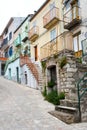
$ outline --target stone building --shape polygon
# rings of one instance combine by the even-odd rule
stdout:
[[[14,17],[10,18],[10,19],[7,24],[2,33],[0,37],[0,59],[1,57],[0,61],[1,65],[0,69],[1,67],[0,71],[2,72],[1,75],[4,75],[5,64],[8,57],[11,57],[13,53],[13,40],[12,42],[13,38],[14,30],[16,29],[23,20],[25,18],[19,17]]]
[[[84,59],[83,55],[87,54],[86,53],[86,24],[86,13],[85,15],[86,7],[86,1],[84,0],[84,5],[82,0],[60,0],[62,1],[54,0],[47,0],[38,10],[33,16],[30,20],[29,40],[31,41],[31,46],[32,50],[31,52],[31,56],[36,62],[40,62],[42,64],[43,86],[47,86],[49,81],[50,81],[54,80],[55,84],[55,89],[57,89],[58,93],[63,92],[65,92],[65,100],[60,102],[62,106],[61,109],[70,109],[70,111],[73,111],[77,109],[71,109],[71,107],[73,107],[77,108],[78,112],[77,113],[77,117],[73,117],[73,122],[75,118],[76,118],[82,119],[82,121],[87,120],[87,116],[83,114],[87,111],[84,109],[84,105],[83,104],[84,113],[81,109],[80,101],[81,97],[80,89],[79,89],[81,81],[83,82],[81,83],[87,85],[82,80],[86,71],[87,71],[86,62]],[[85,93],[86,89],[81,92]],[[47,87],[48,91],[49,93],[49,89]],[[82,112],[82,117],[81,115]]]
[[[86,62],[87,56],[86,58],[87,50],[87,39],[86,41],[87,36],[86,13],[86,0],[84,0],[84,2],[80,0],[46,0],[42,6],[30,17],[28,23],[26,19],[16,30],[15,29],[13,41],[14,45],[14,54],[12,58],[8,60],[7,65],[5,76],[8,77],[10,76],[10,79],[12,79],[28,86],[38,89],[43,90],[44,86],[47,86],[48,86],[48,82],[54,81],[55,85],[54,84],[54,89],[56,89],[58,93],[63,92],[65,93],[65,100],[60,101],[60,106],[56,106],[56,115],[55,112],[50,113],[55,115],[64,121],[69,122],[69,123],[76,122],[81,120],[83,121],[87,121],[87,106],[86,102],[87,96],[86,97],[87,91],[87,72],[87,66]],[[51,90],[47,87],[48,94]],[[25,31],[25,28],[28,29],[29,30]],[[6,51],[4,55],[7,55]],[[28,28],[27,28],[27,24],[29,25]],[[13,68],[14,65],[14,70]]]

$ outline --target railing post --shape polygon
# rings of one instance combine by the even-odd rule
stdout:
[[[79,83],[77,84],[78,90],[78,103],[79,115],[79,122],[81,122],[81,111],[80,102],[80,98],[79,87]]]

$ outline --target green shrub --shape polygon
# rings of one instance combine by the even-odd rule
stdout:
[[[77,61],[80,63],[82,63],[82,57],[78,57],[80,58],[77,58]]]
[[[57,91],[54,90],[49,93],[48,94],[45,99],[49,102],[54,104],[55,105],[59,105],[60,101],[59,103],[59,99]]]
[[[44,89],[42,93],[42,94],[45,98],[47,94],[46,86],[44,86]]]
[[[65,94],[66,93],[63,92],[59,93],[59,99],[62,100],[60,99],[65,99]]]
[[[41,65],[44,73],[45,73],[46,67],[46,62],[45,61],[41,61]]]
[[[61,69],[67,64],[67,59],[64,55],[60,60],[59,65]]]
[[[48,83],[48,87],[51,88],[53,88],[55,84],[56,83],[52,80],[51,79]]]

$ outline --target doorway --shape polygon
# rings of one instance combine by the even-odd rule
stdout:
[[[11,68],[9,68],[9,78],[11,81]]]
[[[56,67],[55,65],[52,66],[48,67],[48,81],[52,81],[52,79],[55,83],[56,86],[57,80]]]
[[[27,74],[25,70],[25,84],[27,84]]]
[[[1,74],[3,77],[4,74],[5,64],[1,64]]]
[[[37,45],[33,48],[35,48],[35,61],[39,60],[38,59],[38,52]]]
[[[17,82],[19,82],[19,67],[16,67],[16,70]]]

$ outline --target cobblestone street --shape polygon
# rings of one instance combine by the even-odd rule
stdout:
[[[68,125],[59,120],[52,116],[48,113],[49,111],[54,110],[54,106],[51,104],[43,100],[43,98],[39,90],[35,90],[21,85],[5,79],[2,77],[0,77],[0,130],[87,130],[87,123],[83,123]]]

